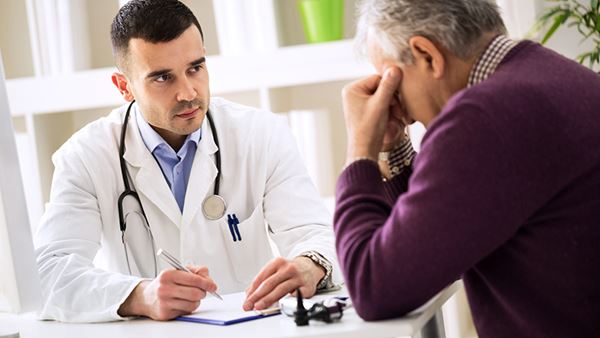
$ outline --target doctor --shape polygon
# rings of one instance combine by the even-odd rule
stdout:
[[[192,312],[209,292],[229,293],[247,290],[244,309],[263,309],[298,287],[309,296],[340,281],[330,218],[306,172],[285,121],[268,113],[209,96],[209,80],[201,27],[192,12],[176,0],[132,0],[122,7],[113,21],[111,35],[114,54],[119,71],[112,76],[112,81],[128,103],[77,132],[52,156],[55,168],[50,199],[36,238],[37,256],[45,299],[41,318],[80,322],[115,320],[138,315],[163,321]],[[192,273],[175,270],[154,256],[158,248],[164,249],[189,266]],[[275,243],[281,257],[274,259],[268,237]]]

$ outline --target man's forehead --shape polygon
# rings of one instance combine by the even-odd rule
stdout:
[[[128,49],[130,54],[136,57],[150,60],[154,60],[162,58],[170,58],[179,55],[183,52],[185,53],[190,52],[197,51],[197,53],[204,53],[204,46],[201,38],[195,39],[189,37],[183,37],[181,36],[173,40],[164,42],[156,42],[156,43],[147,41],[141,38],[132,38],[129,42],[129,47]]]
[[[372,65],[376,68],[377,72],[381,73],[384,69],[381,69],[386,62],[392,60],[386,60],[388,59],[385,55],[381,46],[377,38],[369,35],[366,40],[367,48],[366,50],[368,59]]]
[[[162,69],[170,69],[189,66],[190,63],[205,56],[205,52],[203,42],[199,33],[195,34],[188,29],[177,38],[172,41],[153,43],[140,38],[134,38],[129,41],[129,57],[133,66],[142,72],[147,72],[154,71],[159,68]]]

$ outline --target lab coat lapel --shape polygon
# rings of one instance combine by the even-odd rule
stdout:
[[[217,146],[214,141],[213,133],[208,124],[208,118],[205,118],[202,126],[202,137],[198,145],[191,171],[187,187],[183,211],[182,228],[190,224],[198,212],[201,212],[201,206],[203,201],[206,196],[212,195],[214,186],[214,182],[218,171],[212,155],[217,151]]]
[[[140,194],[145,196],[176,225],[179,226],[181,219],[181,212],[174,197],[158,164],[151,153],[146,147],[141,137],[136,121],[133,108],[129,120],[125,143],[126,147],[124,158],[129,165],[129,172],[134,185],[132,188]],[[149,206],[143,206],[148,218],[150,218]]]

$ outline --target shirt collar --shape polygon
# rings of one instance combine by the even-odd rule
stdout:
[[[493,74],[498,66],[506,56],[511,49],[517,45],[517,42],[503,35],[500,35],[495,38],[492,41],[477,60],[469,75],[468,82],[468,88],[483,81]]]
[[[141,112],[138,107],[137,102],[134,106],[135,110],[135,116],[139,131],[143,141],[148,150],[152,153],[156,150],[155,149],[163,144],[172,150],[170,146],[148,123],[143,117]],[[201,136],[201,127],[199,129],[188,135],[184,141],[184,145],[180,151],[184,150],[186,144],[191,141],[197,146],[200,140]]]

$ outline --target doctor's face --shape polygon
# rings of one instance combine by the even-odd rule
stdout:
[[[182,142],[187,135],[199,129],[207,111],[210,97],[209,88],[209,79],[205,59],[205,50],[200,32],[196,26],[192,25],[177,38],[168,42],[152,43],[138,38],[130,40],[128,53],[126,61],[126,74],[127,88],[139,106],[147,122],[172,146]]]

